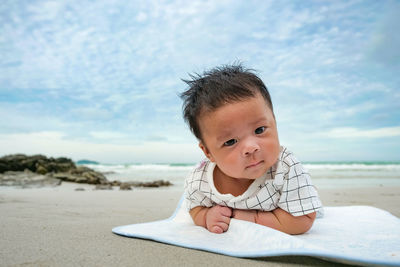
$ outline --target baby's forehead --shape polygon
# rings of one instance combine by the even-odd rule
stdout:
[[[211,106],[206,104],[202,105],[197,115],[198,119],[199,118],[203,116],[207,116],[211,114],[224,107],[230,106],[238,103],[245,102],[251,99],[256,98],[262,98],[265,103],[266,106],[272,111],[271,105],[270,104],[260,93],[256,93],[256,95],[254,96],[244,97],[240,99],[234,100],[224,101],[215,106]]]
[[[198,114],[197,119],[198,125],[200,129],[205,126],[206,128],[209,123],[214,124],[218,123],[220,127],[225,126],[229,128],[229,121],[233,119],[235,121],[240,118],[242,120],[248,123],[253,122],[258,122],[262,120],[275,120],[275,116],[268,102],[262,98],[250,97],[239,101],[233,101],[224,103],[217,107],[210,107],[204,106]],[[252,99],[256,99],[256,102],[252,101]]]

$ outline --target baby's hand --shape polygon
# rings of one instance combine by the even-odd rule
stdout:
[[[234,209],[232,213],[232,217],[235,219],[248,221],[256,223],[257,211],[255,210],[246,210]]]
[[[210,232],[217,233],[222,233],[228,230],[231,214],[232,216],[232,210],[231,208],[217,205],[216,206],[209,208],[206,215],[206,224],[207,228]]]

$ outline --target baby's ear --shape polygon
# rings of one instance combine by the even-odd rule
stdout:
[[[215,162],[214,158],[213,157],[206,146],[200,141],[199,144],[199,146],[202,150],[204,154],[211,162]]]

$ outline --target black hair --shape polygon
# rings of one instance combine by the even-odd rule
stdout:
[[[244,68],[241,64],[234,64],[217,67],[205,72],[201,75],[197,74],[189,74],[190,80],[181,79],[190,87],[179,96],[183,99],[183,116],[191,131],[196,136],[198,140],[202,140],[201,131],[199,127],[198,119],[202,112],[207,112],[214,111],[225,104],[237,102],[244,99],[255,97],[258,92],[263,96],[267,104],[273,113],[273,107],[270,95],[267,88],[260,78],[254,74],[253,70]]]

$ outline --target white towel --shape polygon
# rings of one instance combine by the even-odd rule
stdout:
[[[112,231],[117,234],[129,237],[143,238],[183,247],[213,252],[236,257],[261,257],[291,255],[310,256],[321,258],[332,261],[363,265],[377,265],[400,266],[400,219],[383,210],[367,206],[324,207],[324,217],[316,220],[312,228],[306,234],[292,236],[264,226],[240,220],[232,219],[228,231],[222,234],[214,234],[202,227],[194,225],[190,216],[187,211],[182,197],[173,215],[169,218],[164,220],[116,227]]]

